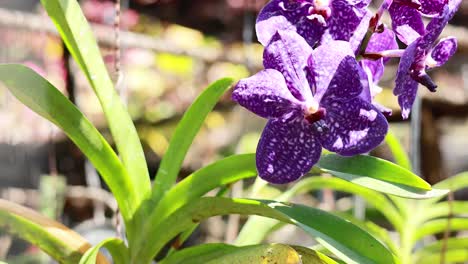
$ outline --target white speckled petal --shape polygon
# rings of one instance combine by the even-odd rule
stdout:
[[[261,10],[257,18],[256,25],[256,29],[257,37],[260,43],[266,46],[275,33],[279,30],[289,30],[298,32],[312,47],[319,40],[325,29],[325,26],[320,24],[318,21],[308,19],[308,7],[302,5],[298,2],[294,2],[287,0],[272,0]]]
[[[232,95],[232,99],[259,116],[266,118],[277,118],[286,117],[291,114],[296,112],[300,112],[301,108],[300,102],[294,97],[288,89],[283,75],[278,71],[271,69],[266,69],[256,74],[251,77],[240,80],[235,87]]]
[[[418,84],[410,75],[410,71],[411,67],[415,60],[417,56],[418,50],[418,41],[413,43],[407,47],[400,61],[395,82],[395,87],[393,91],[394,95],[398,96],[398,101],[401,108],[402,116],[405,119],[407,119],[411,110],[412,105],[416,97],[417,92]]]
[[[360,81],[359,69],[360,67],[354,58],[354,54],[348,42],[342,41],[333,41],[328,44],[320,46],[314,50],[308,61],[308,70],[310,71],[310,75],[314,77],[315,92],[314,95],[315,100],[319,101],[326,97],[330,99],[349,99],[358,96],[362,90],[362,85]]]
[[[360,98],[356,98],[346,102],[335,101],[326,106],[327,114],[324,120],[328,127],[328,131],[320,135],[320,140],[323,147],[331,151],[333,151],[341,155],[349,156],[366,153],[378,146],[383,141],[388,129],[388,124],[385,118],[379,110],[370,103],[365,101]]]
[[[392,19],[392,26],[398,37],[405,44],[409,45],[426,32],[425,31],[424,24],[420,12],[414,8],[394,2],[390,7],[388,11]]]
[[[296,180],[310,171],[310,170],[320,157],[321,151],[321,147],[316,137],[313,133],[313,127],[303,119],[297,119],[287,123],[276,120],[270,120],[264,130],[257,148],[256,158],[258,171],[261,178],[271,183],[280,184],[288,183]]]
[[[431,62],[435,62],[435,64],[433,65],[428,64],[429,68],[432,68],[441,66],[444,64],[454,55],[457,49],[457,42],[456,38],[452,37],[448,37],[441,40],[434,48],[431,53],[430,57]]]
[[[344,0],[335,0],[331,2],[332,14],[328,21],[328,28],[321,40],[322,45],[326,44],[332,40],[339,40],[348,41],[355,52],[358,49],[368,29],[370,20],[373,14],[365,8],[358,8],[352,1]]]
[[[287,87],[296,98],[302,101],[306,101],[312,98],[312,94],[306,76],[306,70],[308,58],[312,52],[312,48],[307,43],[300,35],[293,31],[278,31],[272,38],[269,44],[265,48],[263,56],[263,61],[265,69],[274,69],[282,73],[286,81]]]

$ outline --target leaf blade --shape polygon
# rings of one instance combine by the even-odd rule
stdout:
[[[352,224],[336,216],[320,210],[299,205],[285,204],[273,201],[266,201],[242,199],[232,199],[216,197],[205,197],[198,199],[174,212],[167,220],[158,225],[153,226],[145,233],[153,235],[145,237],[146,244],[139,252],[140,260],[150,259],[162,248],[165,243],[184,230],[190,227],[194,222],[198,222],[211,216],[228,214],[259,215],[274,218],[290,224],[294,224],[302,228],[322,243],[332,252],[342,258],[348,263],[394,263],[394,257],[383,245],[370,235]],[[376,250],[382,254],[373,254]]]
[[[169,146],[161,161],[155,180],[153,187],[151,200],[155,205],[159,202],[161,198],[172,186],[175,182],[181,167],[182,163],[191,144],[208,114],[214,107],[218,100],[231,85],[233,80],[229,78],[219,80],[207,87],[204,91],[192,104],[187,110],[178,125],[170,141]]]
[[[77,263],[86,250],[92,246],[77,233],[59,223],[49,219],[32,210],[2,199],[0,199],[0,227],[9,233],[14,234],[31,243],[37,246],[52,257],[62,263],[73,264]],[[107,260],[100,253],[97,257],[98,263],[107,264]]]
[[[127,248],[122,240],[115,238],[109,238],[104,240],[95,246],[89,248],[80,260],[79,264],[95,264],[100,249],[104,247],[110,252],[113,258],[113,263],[118,264],[124,264],[128,263],[129,259],[129,253]]]
[[[62,129],[67,135],[80,149],[85,154],[102,176],[112,191],[115,195],[123,216],[126,220],[130,219],[132,210],[131,206],[125,198],[128,197],[132,198],[134,194],[125,169],[115,153],[106,141],[86,117],[61,93],[51,84],[46,80],[28,67],[18,64],[2,64],[0,67],[0,80],[4,82],[12,94],[24,104],[43,117],[47,119]]]
[[[374,157],[365,155],[358,155],[351,157],[345,157],[334,154],[322,155],[318,163],[318,166],[323,169],[333,172],[345,172],[349,174],[365,176],[387,182],[399,184],[423,190],[424,191],[429,191],[432,189],[430,185],[419,177],[415,175],[410,171],[388,161]]]
[[[405,198],[416,199],[426,199],[436,197],[440,197],[448,193],[448,190],[432,189],[430,185],[419,177],[415,175],[411,172],[392,163],[378,158],[364,155],[360,155],[352,157],[345,157],[334,154],[325,154],[319,161],[317,166],[323,171],[348,181],[380,192]]]
[[[143,150],[137,133],[134,125],[125,107],[114,88],[114,86],[107,71],[98,46],[88,23],[80,8],[78,2],[74,0],[40,0],[43,6],[54,23],[71,54],[86,76],[98,98],[102,107],[113,137],[124,165],[128,172],[132,173],[131,182],[136,196],[132,204],[139,205],[149,194],[151,186],[150,180]]]
[[[410,171],[412,170],[411,163],[411,162],[405,150],[398,139],[393,132],[389,131],[386,136],[385,139],[386,144],[387,144],[391,151],[396,163],[397,164],[406,169]]]
[[[383,214],[398,231],[403,227],[403,220],[396,209],[388,199],[384,195],[377,192],[361,186],[353,184],[340,178],[322,177],[309,177],[300,181],[287,191],[274,200],[285,202],[297,195],[320,189],[330,189],[349,193],[361,196]],[[260,243],[269,232],[277,225],[278,221],[273,219],[266,218],[258,216],[250,216],[236,240],[235,244],[239,246]]]
[[[255,154],[242,154],[240,155],[234,155],[215,162],[193,173],[180,182],[166,193],[156,207],[150,214],[142,230],[142,234],[146,234],[152,225],[156,225],[165,220],[172,213],[189,202],[202,196],[211,190],[222,186],[227,185],[239,180],[256,176]],[[135,248],[141,248],[146,242],[143,235],[136,242]]]

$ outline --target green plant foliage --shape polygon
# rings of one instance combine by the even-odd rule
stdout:
[[[211,216],[231,214],[254,215],[259,215],[276,219],[286,223],[295,224],[311,235],[333,253],[348,263],[394,263],[393,255],[383,245],[370,235],[352,224],[338,217],[318,209],[298,205],[286,204],[274,201],[267,201],[239,199],[231,199],[215,197],[198,198],[176,211],[165,221],[151,227],[147,230],[145,238],[146,243],[136,256],[145,263],[160,251],[164,245],[178,234],[188,228],[195,222],[199,222]],[[375,250],[381,254],[374,254]],[[158,237],[153,234],[160,234]]]
[[[209,112],[213,109],[219,99],[231,85],[234,80],[227,78],[217,81],[205,89],[205,90],[188,109],[179,123],[172,137],[168,148],[162,160],[161,161],[159,169],[155,179],[151,200],[155,204],[157,204],[161,198],[171,188],[175,182],[183,161],[188,150]]]
[[[50,83],[38,74],[25,66],[16,64],[5,64],[0,66],[0,79],[15,97],[38,114],[47,119],[62,129],[67,135],[80,149],[92,163],[102,176],[115,196],[123,216],[125,220],[129,221],[134,210],[132,202],[136,200],[137,195],[134,190],[131,180],[122,164],[113,150],[99,132],[83,114],[61,93]]]
[[[392,203],[382,194],[372,190],[359,186],[338,178],[324,177],[311,177],[300,181],[287,191],[274,199],[285,203],[295,196],[312,191],[326,188],[329,189],[346,192],[358,195],[362,197],[377,209],[390,220],[390,221],[397,229],[402,227],[401,218]],[[259,243],[268,235],[279,222],[277,220],[256,216],[251,216],[242,229],[236,241],[236,245],[249,245]]]
[[[323,171],[351,182],[377,191],[402,197],[416,199],[423,199],[442,196],[448,192],[447,190],[432,189],[429,184],[416,175],[405,169],[385,160],[377,158],[371,156],[359,155],[352,157],[345,157],[334,154],[326,154],[320,159],[318,165]]]
[[[393,155],[396,164],[410,171],[412,170],[410,160],[406,152],[403,147],[400,143],[399,141],[392,131],[389,131],[385,137],[385,141]]]
[[[129,263],[129,253],[127,248],[122,240],[115,238],[109,238],[99,243],[98,245],[94,246],[87,251],[80,260],[79,264],[95,264],[98,255],[101,248],[106,248],[111,254],[113,258],[113,263],[118,264],[125,264]]]
[[[128,172],[133,176],[128,179],[133,183],[132,186],[137,199],[131,202],[131,205],[137,208],[149,194],[151,185],[143,150],[134,125],[123,103],[119,97],[115,89],[112,81],[107,71],[96,41],[89,25],[79,6],[78,2],[74,0],[41,0],[43,6],[54,23],[71,54],[87,78],[91,85],[99,100],[109,125],[113,137],[124,165]]]
[[[337,262],[318,252],[308,249],[308,248],[278,244],[256,245],[243,247],[239,247],[223,244],[206,244],[182,250],[170,257],[162,261],[161,264],[189,264],[208,263],[212,264],[223,263],[241,264],[260,263],[307,264],[333,264]]]
[[[78,234],[59,223],[44,217],[38,213],[30,209],[18,205],[5,200],[0,199],[0,228],[25,240],[35,245],[61,263],[68,264],[74,264],[78,263],[81,257],[87,249],[91,248],[87,241]],[[99,264],[108,264],[107,260],[100,254],[96,256]]]

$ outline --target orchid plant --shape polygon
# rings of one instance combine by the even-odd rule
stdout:
[[[208,114],[222,95],[231,87],[233,79],[222,79],[207,87],[188,109],[176,128],[153,183],[151,183],[145,159],[135,126],[114,88],[89,25],[75,0],[41,0],[43,6],[55,24],[70,53],[87,78],[100,102],[118,152],[114,151],[100,133],[80,111],[48,81],[28,67],[16,64],[0,64],[0,81],[24,104],[62,129],[95,166],[115,197],[125,224],[125,238],[110,238],[92,246],[72,230],[29,209],[0,199],[0,227],[36,245],[61,263],[109,263],[99,252],[101,247],[107,248],[115,263],[151,263],[156,257],[160,263],[338,263],[401,263],[400,257],[376,236],[341,216],[315,208],[286,202],[285,196],[272,200],[226,198],[221,190],[216,197],[205,196],[210,190],[227,188],[230,184],[243,179],[258,176],[273,184],[290,183],[307,174],[327,173],[335,176],[341,186],[385,193],[380,201],[385,202],[395,196],[414,199],[424,199],[443,196],[448,190],[436,189],[403,167],[365,154],[380,144],[387,134],[388,124],[385,117],[390,111],[372,101],[388,58],[402,56],[394,90],[402,107],[403,117],[407,118],[419,82],[435,91],[435,86],[425,71],[445,63],[455,50],[457,42],[452,37],[434,45],[441,31],[456,11],[461,0],[437,1],[385,0],[375,15],[369,12],[367,0],[271,0],[259,14],[256,27],[259,40],[265,47],[264,56],[265,69],[251,77],[238,81],[233,90],[232,99],[268,121],[255,154],[232,155],[198,170],[176,184],[183,160],[193,140]],[[176,247],[190,235],[198,223],[209,217],[228,214],[257,215],[297,226],[316,239],[327,251],[323,253],[296,245],[275,244],[240,246],[221,244],[208,244],[181,250]],[[391,29],[379,21],[384,12],[389,12],[393,22]],[[417,23],[422,15],[433,17],[427,27]],[[397,48],[396,37],[409,46],[404,51]],[[382,210],[395,219],[395,208],[389,207]],[[249,236],[255,236],[257,231],[253,229]],[[168,251],[163,249],[168,245],[174,246]],[[318,178],[311,177],[300,181],[314,180]]]

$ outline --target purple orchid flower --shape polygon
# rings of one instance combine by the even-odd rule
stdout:
[[[333,40],[340,40],[349,41],[354,51],[358,48],[367,31],[371,17],[371,13],[367,9],[370,0],[272,0],[262,9],[257,19],[256,28],[257,36],[259,40],[263,45],[267,45],[277,30],[293,30],[303,36],[310,46],[314,47],[319,41],[326,42]]]
[[[373,58],[371,59],[362,59],[359,63],[364,73],[362,78],[364,78],[363,83],[364,88],[361,97],[369,102],[372,102],[375,96],[383,90],[378,84],[382,77],[384,72],[384,68],[390,59],[391,58],[383,56],[387,52],[397,51],[398,47],[398,44],[396,40],[394,32],[384,26],[383,31],[374,33],[370,39],[364,55]],[[377,103],[373,102],[373,103],[383,114],[387,116],[391,115],[391,110]]]
[[[265,69],[251,77],[238,81],[231,98],[254,113],[269,120],[258,143],[256,160],[259,176],[269,182],[278,184],[291,182],[306,174],[319,159],[322,147],[339,154],[347,156],[365,153],[379,145],[384,138],[388,128],[388,124],[384,116],[370,103],[359,96],[363,89],[360,77],[360,67],[355,58],[354,53],[349,43],[344,41],[335,41],[329,45],[323,45],[313,50],[304,39],[294,31],[283,31],[279,30],[271,39],[264,52],[264,65]]]
[[[443,13],[444,7],[448,4],[448,0],[393,0],[388,10],[392,20],[392,26],[398,37],[403,43],[409,45],[425,33],[424,22],[423,24],[422,16],[434,17],[439,16]]]
[[[426,70],[441,66],[446,63],[451,56],[456,52],[457,46],[457,42],[455,38],[451,37],[440,40],[438,44],[434,45],[443,30],[458,9],[462,0],[450,0],[448,4],[440,16],[433,18],[427,26],[423,35],[407,47],[401,58],[399,67],[397,73],[396,82],[396,86],[393,92],[398,97],[398,101],[402,110],[402,117],[406,119],[409,115],[413,103],[417,94],[418,82],[427,87],[430,91],[435,92],[437,87],[430,77],[427,75]]]

